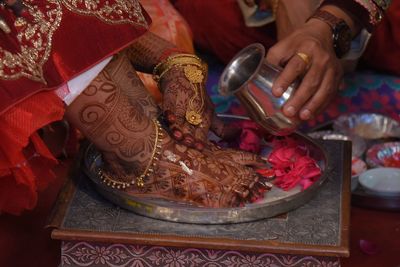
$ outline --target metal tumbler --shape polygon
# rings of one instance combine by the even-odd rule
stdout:
[[[299,117],[287,117],[282,112],[282,107],[295,91],[298,85],[298,80],[291,84],[281,97],[275,97],[272,93],[272,85],[281,72],[282,68],[269,64],[265,59],[265,48],[259,42],[248,46],[241,50],[230,62],[223,71],[219,81],[219,90],[222,95],[227,95],[234,94],[245,108],[252,119],[262,127],[274,135],[281,136],[287,135],[296,130],[300,122]]]

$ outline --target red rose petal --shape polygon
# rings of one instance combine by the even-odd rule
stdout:
[[[366,240],[360,240],[359,243],[360,248],[362,252],[368,255],[372,255],[377,254],[379,250],[377,245],[373,242]]]
[[[284,190],[289,190],[299,184],[303,190],[307,188],[320,177],[321,171],[315,160],[308,156],[308,151],[306,147],[298,144],[293,140],[289,138],[282,139],[277,139],[273,141],[274,148],[268,157],[268,161],[275,171],[276,178],[274,184]]]

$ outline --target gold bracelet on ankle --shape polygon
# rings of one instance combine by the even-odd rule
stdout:
[[[156,119],[153,120],[155,127],[156,134],[155,138],[153,151],[148,163],[144,171],[141,175],[134,178],[129,182],[123,182],[113,179],[109,174],[104,171],[100,169],[98,172],[102,182],[109,186],[113,187],[111,188],[123,189],[127,188],[135,184],[139,187],[143,187],[145,183],[145,179],[154,173],[155,168],[157,164],[157,162],[160,158],[161,154],[163,135],[161,123]]]

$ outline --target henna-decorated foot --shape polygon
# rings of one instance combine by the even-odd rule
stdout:
[[[163,199],[183,203],[187,203],[198,206],[219,208],[224,207],[234,207],[250,201],[254,196],[258,196],[260,186],[258,186],[259,176],[251,169],[243,165],[237,164],[228,164],[222,160],[211,155],[207,155],[199,151],[177,143],[167,135],[163,141],[161,156],[157,163],[154,172],[145,179],[143,187],[134,185],[124,190],[137,197],[154,198]],[[134,176],[129,179],[136,179]]]

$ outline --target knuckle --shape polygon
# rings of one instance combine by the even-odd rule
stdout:
[[[322,99],[314,98],[312,99],[308,102],[306,108],[312,113],[314,113],[323,105],[324,101],[323,103]]]
[[[328,88],[326,95],[326,99],[329,99],[336,95],[336,94],[338,90],[338,86],[332,86]]]
[[[317,59],[320,60],[322,64],[326,65],[328,63],[333,61],[333,60],[330,55],[330,54],[324,51],[325,52],[321,53],[320,57]]]
[[[276,46],[273,46],[268,50],[267,57],[269,56],[270,57],[275,57],[273,56],[277,54],[280,53],[280,49],[278,45],[274,45]]]
[[[317,73],[313,72],[309,72],[311,73],[307,76],[307,79],[305,79],[304,78],[303,83],[305,87],[314,89],[319,87],[321,83],[321,81],[318,76]]]
[[[283,74],[278,77],[278,78],[274,83],[274,85],[278,85],[277,86],[286,88],[287,87],[290,85],[290,78]]]
[[[294,73],[296,77],[302,75],[304,71],[304,63],[301,59],[300,61],[295,61],[297,62],[292,65],[293,74]]]
[[[271,63],[272,64],[279,65],[281,61],[282,57],[283,58],[282,54],[282,50],[279,46],[275,45],[276,46],[271,47],[268,51],[266,58],[267,62]]]
[[[321,44],[318,40],[314,39],[308,39],[308,40],[304,42],[305,47],[307,47],[309,51],[319,50],[321,48]]]
[[[320,80],[315,77],[315,75],[313,75],[313,77],[309,79],[308,79],[305,81],[304,82],[305,88],[306,86],[309,90],[310,88],[313,89],[318,88],[320,85]]]

